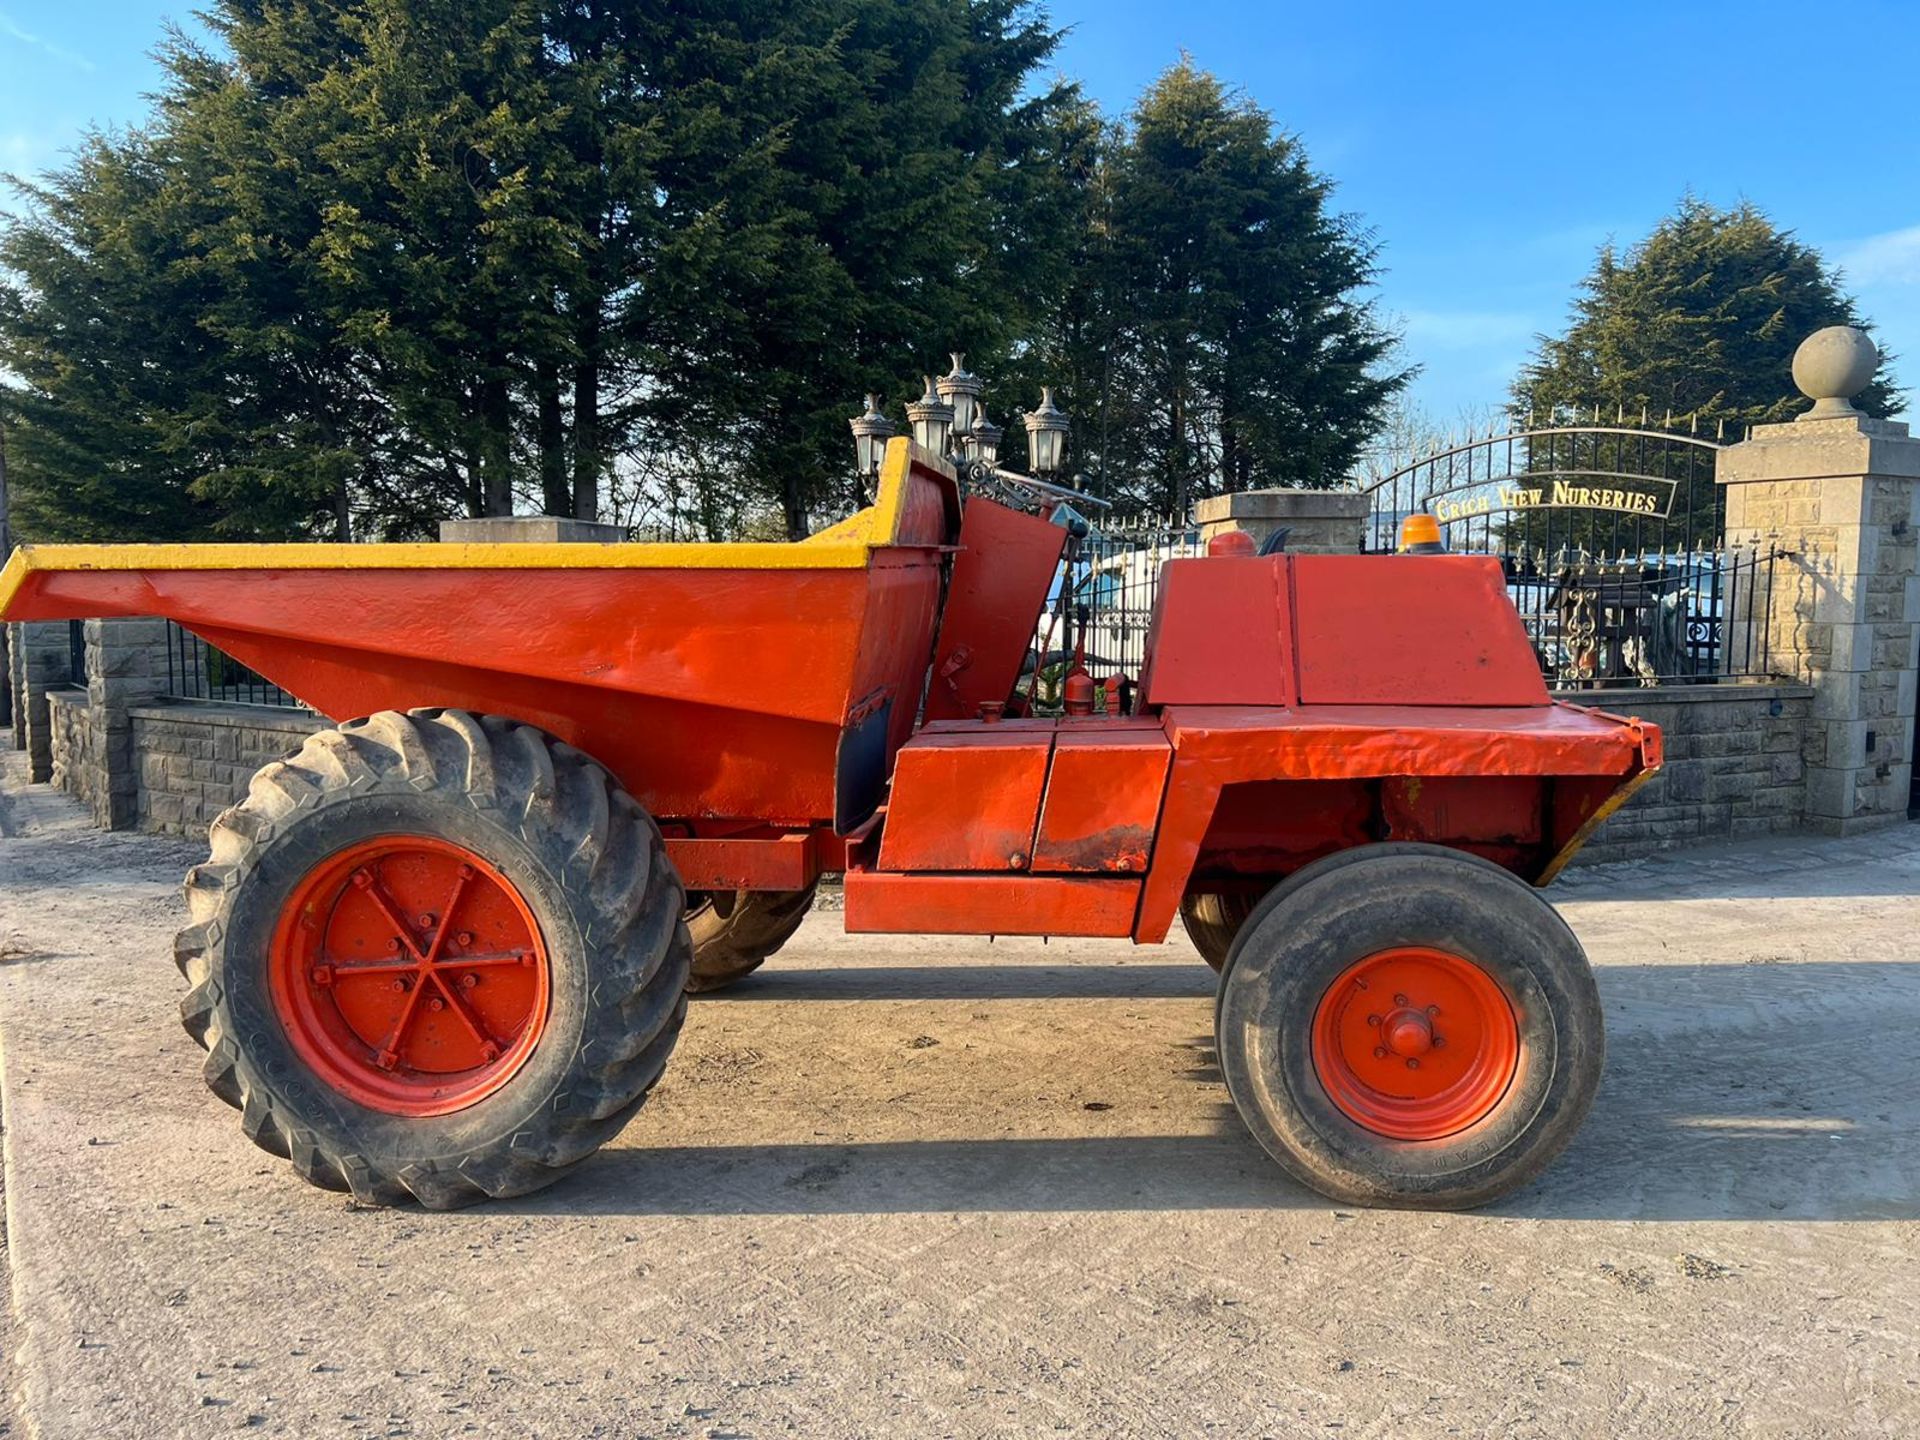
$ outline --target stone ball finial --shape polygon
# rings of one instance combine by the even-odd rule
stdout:
[[[1862,331],[1851,326],[1835,325],[1814,332],[1800,344],[1792,360],[1792,376],[1797,387],[1816,404],[1802,419],[1841,417],[1859,414],[1850,401],[1869,385],[1881,359],[1872,339]]]

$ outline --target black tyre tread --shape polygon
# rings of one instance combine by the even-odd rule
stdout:
[[[1467,852],[1427,842],[1392,841],[1371,843],[1347,848],[1319,858],[1288,875],[1258,900],[1242,923],[1220,969],[1220,979],[1216,994],[1216,1027],[1218,1023],[1218,1002],[1238,953],[1240,937],[1250,933],[1265,916],[1305,885],[1356,862],[1391,856],[1420,855],[1444,856],[1515,878],[1493,862]]]
[[[220,815],[210,829],[210,858],[186,876],[189,921],[176,940],[176,960],[191,987],[180,1008],[184,1026],[208,1052],[203,1075],[212,1093],[241,1111],[243,1129],[261,1148],[290,1161],[304,1179],[370,1203],[418,1202],[438,1209],[528,1193],[555,1182],[619,1131],[659,1079],[685,1017],[684,985],[691,952],[677,879],[654,821],[597,762],[531,727],[498,717],[432,709],[378,714],[310,736],[297,753],[256,772],[244,801]],[[507,1146],[448,1165],[409,1165],[387,1174],[363,1156],[333,1148],[281,1107],[231,1031],[220,980],[225,918],[265,845],[283,828],[339,800],[381,787],[436,792],[507,819],[536,851],[561,850],[591,958],[594,1003],[571,1082]]]
[[[690,993],[705,993],[733,983],[755,970],[794,935],[812,908],[816,886],[793,892],[735,892],[731,911],[723,915],[715,905],[708,904],[689,911],[688,926],[695,947],[688,985]]]
[[[1204,961],[1217,972],[1223,972],[1233,942],[1258,902],[1258,897],[1244,894],[1189,891],[1182,897],[1180,912],[1187,934]]]
[[[1499,888],[1487,894],[1488,901],[1521,909],[1553,937],[1547,948],[1561,953],[1534,957],[1560,967],[1570,1012],[1562,1018],[1578,1041],[1553,1087],[1562,1099],[1515,1155],[1495,1172],[1458,1185],[1439,1178],[1398,1191],[1346,1167],[1330,1167],[1331,1154],[1300,1154],[1249,1111],[1251,1078],[1238,1074],[1242,1064],[1226,1055],[1225,1035],[1220,1036],[1221,1067],[1234,1103],[1267,1153],[1292,1179],[1339,1202],[1400,1208],[1469,1209],[1506,1195],[1540,1175],[1571,1139],[1593,1102],[1604,1063],[1604,1028],[1598,996],[1579,941],[1561,915],[1537,891],[1501,867],[1481,857],[1447,847],[1406,841],[1357,847],[1319,860],[1276,886],[1253,911],[1234,946],[1216,998],[1216,1034],[1220,1034],[1227,989],[1250,938],[1284,905],[1299,913],[1278,919],[1295,930],[1313,925],[1313,909],[1353,887],[1337,873],[1356,863],[1381,859],[1424,865],[1443,878],[1446,872],[1496,880]]]

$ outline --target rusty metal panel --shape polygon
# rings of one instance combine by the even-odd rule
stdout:
[[[1293,603],[1302,705],[1546,706],[1549,702],[1541,671],[1520,618],[1506,592],[1504,572],[1496,559],[1471,556],[1317,556],[1293,557]]]
[[[1028,867],[1053,739],[1052,722],[1035,723],[1009,722],[927,730],[901,749],[897,758],[880,853],[880,867],[890,871],[1019,871]]]
[[[1295,692],[1287,578],[1291,557],[1212,557],[1169,560],[1162,566],[1142,685],[1146,705],[1196,704],[1283,706],[1293,704]]]
[[[1066,533],[1063,527],[975,496],[966,502],[938,643],[925,711],[928,720],[973,719],[983,701],[1007,701],[1019,676],[1020,664],[1032,642],[1037,619],[1057,568]]]
[[[1016,875],[912,875],[854,871],[845,880],[845,927],[848,933],[1040,935],[1118,938],[1131,934],[1142,882],[1138,879]]]
[[[1078,724],[1064,722],[1057,733],[1032,867],[1040,872],[1143,873],[1147,867],[1171,754],[1171,746],[1159,725],[1135,725],[1093,720]]]

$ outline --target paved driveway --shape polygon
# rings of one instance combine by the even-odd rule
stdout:
[[[1607,1079],[1592,1122],[1544,1180],[1489,1212],[1451,1216],[1338,1210],[1280,1179],[1228,1111],[1210,1049],[1210,974],[1183,945],[848,939],[821,913],[759,979],[697,1004],[662,1088],[614,1148],[544,1196],[447,1215],[353,1208],[253,1148],[197,1078],[197,1053],[174,1021],[177,883],[196,846],[88,830],[65,798],[20,786],[16,768],[0,801],[0,1029],[14,1315],[10,1358],[18,1432],[42,1435],[975,1436],[1920,1434],[1920,953],[1920,830],[1906,826],[1853,840],[1756,844],[1587,871],[1556,891],[1597,964],[1612,1037]]]

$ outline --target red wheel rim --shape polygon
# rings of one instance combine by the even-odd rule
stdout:
[[[509,1081],[537,1045],[549,1013],[549,959],[536,920],[515,887],[488,862],[461,846],[425,836],[389,836],[353,844],[314,867],[293,890],[276,931],[270,955],[270,991],[275,1009],[297,1054],[335,1091],[370,1109],[406,1116],[442,1115],[474,1104]]]
[[[1331,1102],[1349,1119],[1380,1136],[1409,1141],[1438,1140],[1469,1128],[1493,1112],[1512,1084],[1519,1062],[1518,1024],[1507,994],[1482,967],[1462,957],[1430,948],[1408,947],[1379,952],[1347,968],[1325,992],[1313,1020],[1312,1051],[1316,1073]]]

